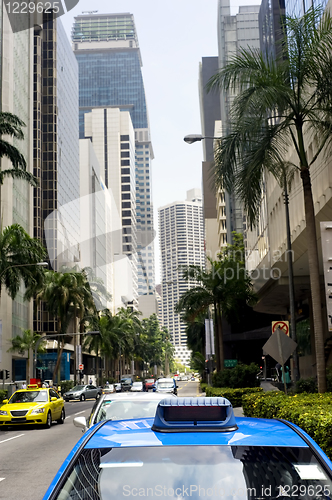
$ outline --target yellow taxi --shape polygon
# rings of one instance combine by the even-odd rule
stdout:
[[[9,400],[4,400],[0,410],[0,426],[7,426],[31,424],[41,424],[47,428],[51,427],[52,421],[56,421],[60,424],[63,424],[65,419],[64,400],[53,388],[40,388],[36,385],[28,385],[27,389],[22,389],[15,392]]]

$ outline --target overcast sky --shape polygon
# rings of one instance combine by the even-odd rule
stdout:
[[[134,15],[143,64],[142,69],[149,116],[152,142],[155,158],[152,163],[152,195],[154,206],[155,230],[158,224],[157,215],[158,208],[174,201],[182,201],[186,199],[186,190],[201,186],[201,164],[203,157],[201,142],[189,145],[182,140],[185,135],[193,133],[201,133],[201,129],[198,90],[198,79],[199,63],[203,57],[217,56],[217,10],[218,0],[169,0],[165,3],[161,0],[80,0],[79,4],[72,10],[61,18],[69,38],[75,16],[85,11],[98,10],[98,13],[130,13]],[[236,13],[239,5],[251,5],[260,3],[260,0],[231,0],[232,14]],[[159,261],[157,255],[156,264],[156,283],[159,283]],[[155,250],[158,255],[159,245],[156,240]]]

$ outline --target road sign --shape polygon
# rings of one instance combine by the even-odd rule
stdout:
[[[285,335],[283,331],[278,328],[271,336],[268,340],[263,347],[263,352],[268,354],[278,362],[282,365],[285,363],[297,347],[297,343],[292,340],[289,336]]]
[[[237,365],[238,361],[235,359],[225,359],[224,362],[224,367],[231,368],[235,367]]]
[[[84,365],[83,364],[79,364],[79,370],[83,370],[84,369]]]
[[[289,322],[287,321],[272,321],[272,333],[274,333],[278,328],[283,331],[286,335],[289,335]]]

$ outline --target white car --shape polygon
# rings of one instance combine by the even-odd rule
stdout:
[[[131,392],[143,392],[143,382],[137,381],[139,382],[133,382],[133,383],[130,389]]]
[[[82,416],[74,417],[73,424],[77,427],[82,428],[84,432],[93,425],[103,420],[122,420],[142,418],[150,418],[154,417],[158,403],[163,399],[177,397],[172,394],[162,394],[143,392],[126,392],[101,395],[100,399],[96,402],[91,411],[88,421]]]

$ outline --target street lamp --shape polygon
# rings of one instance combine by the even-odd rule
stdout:
[[[8,270],[12,268],[20,267],[35,266],[48,267],[49,263],[47,262],[36,262],[38,263],[21,264],[11,265],[7,267],[2,271],[0,275],[0,280],[2,276],[2,275]]]
[[[40,343],[46,339],[63,336],[68,336],[85,335],[83,334],[90,335],[99,335],[101,331],[90,331],[88,332],[63,333],[61,334],[56,333],[45,335],[43,336],[38,339],[35,345],[34,353],[33,366],[33,378],[37,379],[36,378],[37,360],[37,350],[39,346]]]
[[[284,176],[284,189],[283,194],[284,198],[286,222],[286,233],[288,265],[289,285],[290,318],[291,322],[291,329],[290,327],[291,338],[296,342],[296,330],[295,307],[295,301],[294,280],[292,258],[292,252],[290,228],[289,209],[289,197],[287,189],[287,179],[285,174]],[[220,137],[203,136],[200,134],[190,134],[184,137],[184,141],[189,144],[200,141],[204,139],[220,139]],[[292,375],[293,381],[297,381],[299,377],[298,355],[296,351],[293,357],[293,371]]]
[[[204,139],[220,139],[220,137],[204,136],[203,136],[199,134],[191,134],[184,137],[184,141],[189,144],[200,141]]]

